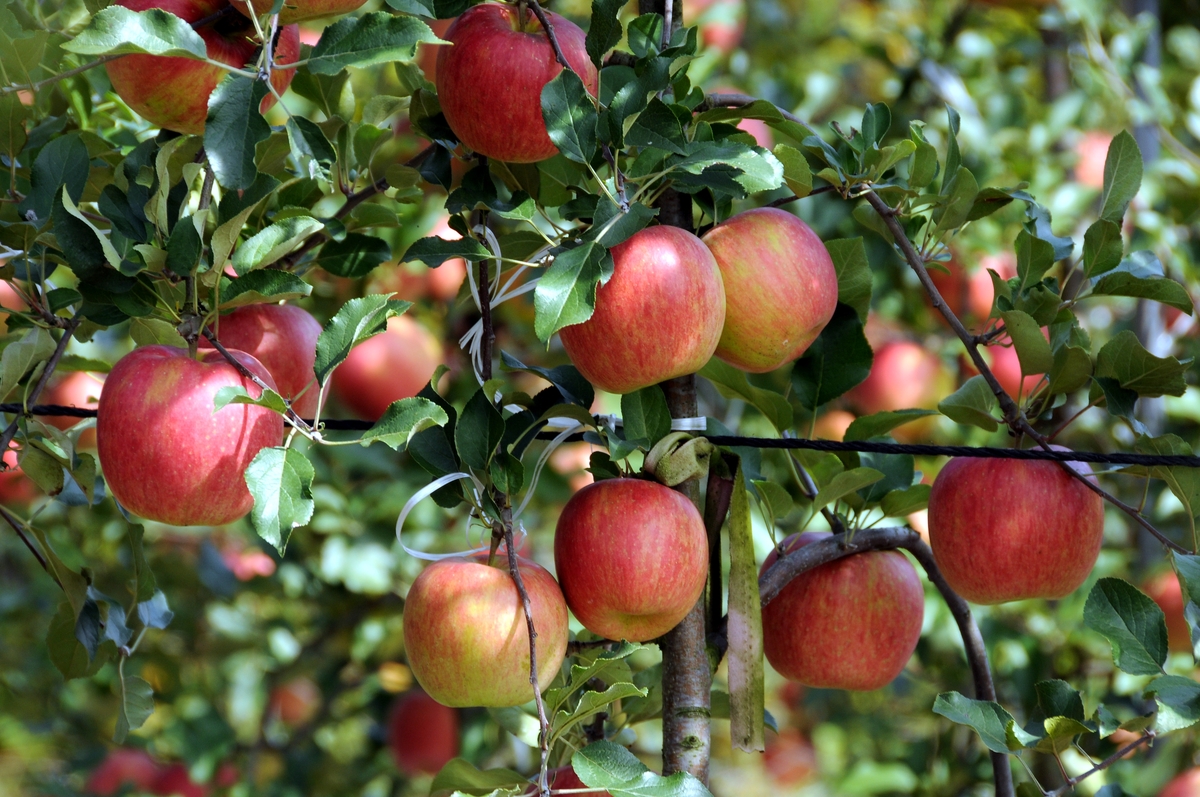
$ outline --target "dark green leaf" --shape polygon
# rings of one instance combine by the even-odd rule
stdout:
[[[1084,269],[1086,277],[1094,277],[1116,268],[1120,264],[1124,251],[1120,225],[1115,222],[1101,219],[1090,225],[1085,234],[1083,252],[1083,261]]]
[[[1047,373],[1053,365],[1053,355],[1049,344],[1036,321],[1026,313],[1015,310],[1000,313],[1006,328],[1016,350],[1023,375]]]
[[[863,333],[863,326],[854,308],[839,302],[830,321],[802,357],[796,361],[792,371],[792,384],[798,401],[809,410],[814,409],[840,396],[867,378],[873,361],[873,352]]]
[[[993,412],[997,406],[997,398],[981,374],[970,378],[955,392],[941,401],[938,406],[939,411],[957,423],[977,426],[991,432],[999,427]]]
[[[256,146],[270,136],[270,128],[258,109],[267,92],[266,84],[260,81],[231,74],[223,79],[209,99],[208,112],[204,135],[204,147],[218,183],[223,187],[232,191],[251,188],[259,174],[255,162]]]
[[[499,411],[485,392],[481,389],[475,392],[467,402],[458,419],[454,432],[455,447],[459,456],[464,464],[481,471],[486,470],[493,453],[503,437],[505,429],[504,420]]]
[[[273,269],[259,269],[230,281],[222,287],[220,309],[227,309],[270,301],[275,302],[310,295],[312,287],[292,273]]]
[[[130,731],[140,728],[154,711],[153,690],[149,683],[142,678],[127,675],[117,684],[120,692],[119,713],[113,739],[116,744],[123,744]]]
[[[603,246],[610,248],[620,244],[645,227],[658,213],[657,209],[652,209],[639,202],[630,204],[628,210],[623,212],[615,202],[606,196],[600,198],[594,211],[592,227],[584,237],[588,240],[595,240]]]
[[[1104,636],[1111,644],[1116,665],[1125,672],[1136,675],[1153,675],[1161,673],[1167,654],[1167,631],[1163,612],[1152,600],[1127,582],[1117,578],[1101,578],[1092,589],[1085,604],[1083,618],[1085,626]]]
[[[679,117],[661,100],[655,98],[650,100],[646,108],[638,115],[625,135],[625,144],[630,146],[651,147],[667,151],[677,155],[686,155],[687,143]]]
[[[390,404],[384,414],[371,429],[364,433],[360,441],[365,446],[377,441],[382,442],[395,450],[407,445],[415,435],[426,429],[437,426],[444,426],[449,420],[448,413],[429,399],[413,397],[399,400]]]
[[[1102,347],[1098,355],[1095,373],[1097,377],[1113,378],[1122,388],[1146,397],[1155,397],[1165,395],[1182,396],[1187,388],[1183,375],[1191,365],[1191,359],[1180,361],[1172,357],[1159,358],[1149,353],[1139,342],[1135,333],[1129,330],[1123,330]]]
[[[39,221],[49,219],[56,199],[64,188],[73,202],[77,203],[81,200],[90,170],[90,160],[87,148],[77,132],[54,138],[40,150],[33,162],[30,178],[31,187],[29,193],[17,208],[21,216],[26,217],[31,211]]]
[[[1023,229],[1018,235],[1015,244],[1017,259],[1017,270],[1020,280],[1019,287],[1023,289],[1036,284],[1041,281],[1045,273],[1055,263],[1054,247],[1048,242],[1031,234]]]
[[[598,146],[597,130],[598,118],[593,102],[579,76],[572,70],[563,70],[543,87],[541,95],[542,113],[550,139],[564,156],[579,163],[590,163]]]
[[[539,339],[545,341],[562,328],[588,320],[594,312],[597,285],[611,277],[614,265],[611,255],[602,245],[589,240],[580,246],[557,255],[549,268],[540,279],[535,290],[535,333]]]
[[[973,174],[965,167],[960,166],[948,187],[943,189],[943,193],[947,195],[945,205],[934,211],[933,216],[936,223],[935,235],[958,229],[966,222],[973,208],[979,190],[977,181]]]
[[[518,787],[524,788],[529,785],[528,779],[519,773],[508,769],[490,769],[481,771],[464,758],[455,758],[445,765],[434,778],[430,788],[430,794],[435,795],[455,793],[483,797],[502,789],[514,790]]]
[[[326,28],[310,56],[308,67],[313,74],[335,75],[348,66],[363,67],[390,61],[408,61],[414,57],[419,42],[435,42],[440,41],[423,21],[411,16],[395,15],[384,12],[370,12],[359,17],[345,16]]]
[[[970,699],[956,692],[948,692],[938,695],[933,708],[934,712],[958,724],[967,725],[976,731],[987,748],[993,752],[1007,753],[1014,749],[1020,749],[1022,744],[1010,745],[1009,729],[1015,725],[1012,715],[995,702]]]
[[[585,42],[586,50],[593,63],[600,68],[604,54],[619,43],[622,37],[622,26],[617,14],[625,4],[624,0],[597,0],[592,4],[591,19]]]
[[[390,259],[391,251],[387,243],[378,237],[356,233],[349,233],[340,241],[330,241],[324,244],[315,262],[330,273],[340,277],[353,278],[363,277]]]
[[[1108,150],[1104,171],[1104,183],[1100,218],[1120,224],[1130,201],[1136,196],[1140,188],[1143,172],[1143,161],[1141,152],[1133,136],[1127,131],[1123,131],[1113,138]]]
[[[154,595],[157,589],[156,580],[145,559],[143,545],[144,528],[137,524],[129,524],[128,535],[131,547],[135,587],[134,592],[136,602],[149,601]]]
[[[1083,722],[1085,718],[1083,702],[1080,693],[1064,681],[1060,680],[1039,681],[1035,686],[1039,706],[1047,717],[1064,717]]]
[[[173,14],[157,8],[137,12],[121,6],[114,5],[103,9],[93,16],[84,29],[72,40],[62,45],[64,50],[82,55],[93,56],[139,53],[204,60],[208,56],[204,40],[189,24]]]
[[[419,261],[432,268],[436,268],[447,260],[460,258],[475,262],[492,258],[493,254],[476,239],[469,237],[452,240],[448,240],[435,236],[420,238],[412,244],[401,258],[401,262]]]
[[[318,339],[314,370],[319,384],[324,385],[333,369],[347,357],[353,346],[383,331],[389,318],[404,312],[411,306],[410,302],[389,299],[383,295],[370,295],[365,297],[348,300],[326,326]]]
[[[1163,733],[1188,728],[1200,721],[1200,684],[1192,679],[1174,675],[1167,675],[1154,679],[1147,688],[1145,696],[1154,698],[1158,706],[1158,710],[1154,725],[1156,732]]]
[[[872,279],[863,239],[859,237],[850,239],[837,239],[824,242],[834,264],[838,282],[838,301],[853,308],[864,322],[870,306]]]
[[[631,441],[645,441],[651,446],[671,432],[671,417],[664,392],[656,385],[621,396],[621,409],[625,438]]]
[[[847,441],[857,441],[885,435],[897,427],[921,418],[937,414],[935,410],[915,409],[904,409],[902,410],[881,412],[856,418],[847,429],[843,439]]]
[[[324,224],[319,220],[307,215],[286,218],[263,229],[241,244],[233,255],[232,264],[239,277],[253,270],[267,266],[277,261],[295,249],[301,242],[324,229]]]
[[[525,371],[539,376],[550,382],[558,391],[565,401],[576,404],[589,410],[594,400],[594,389],[573,365],[558,366],[550,369],[526,365],[508,353],[501,351],[502,369],[509,370]]]

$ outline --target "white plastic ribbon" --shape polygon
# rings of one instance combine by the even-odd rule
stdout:
[[[692,417],[672,419],[670,427],[672,431],[704,432],[707,428],[707,416]],[[614,431],[619,427],[623,427],[623,421],[620,416],[612,415],[596,415],[597,424],[605,426]]]
[[[561,420],[570,420],[574,425],[563,430],[549,442],[537,460],[536,464],[524,497],[513,514],[514,520],[520,517],[533,495],[542,471],[554,451],[565,442],[567,438],[585,428],[584,424],[568,419],[557,419]]]
[[[469,472],[455,472],[438,478],[416,492],[405,504],[396,520],[396,534],[397,540],[403,550],[413,557],[431,562],[453,558],[457,558],[490,551],[490,544],[472,547],[464,551],[436,554],[410,548],[402,541],[402,529],[408,516],[419,502],[444,486],[458,480],[469,480],[472,484],[472,490],[477,504],[480,500],[480,491],[484,488],[479,479]],[[518,523],[517,536],[513,543],[519,552],[528,534],[523,525]],[[464,532],[467,544],[471,546],[470,531],[470,524],[477,517],[472,511],[468,516]],[[485,524],[485,531],[490,529],[490,523],[486,523],[486,518],[480,518]]]

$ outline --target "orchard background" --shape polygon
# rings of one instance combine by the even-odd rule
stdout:
[[[254,795],[520,794],[546,786],[538,770],[573,764],[588,785],[621,794],[776,794],[1013,793],[997,762],[1022,794],[1153,794],[1196,763],[1200,694],[1191,650],[1200,599],[1195,523],[1200,497],[1194,468],[1094,462],[1106,501],[1103,548],[1085,583],[1064,598],[970,606],[985,645],[964,645],[956,614],[920,566],[925,606],[916,651],[894,683],[870,692],[802,688],[761,667],[755,575],[775,543],[798,530],[850,530],[859,548],[821,543],[828,558],[875,547],[921,550],[929,488],[945,456],[755,448],[745,442],[704,454],[689,488],[721,550],[710,573],[711,599],[661,644],[599,644],[576,623],[567,663],[547,694],[552,744],[542,757],[536,706],[444,710],[417,696],[402,629],[406,595],[426,563],[397,543],[396,516],[437,477],[468,469],[478,482],[449,481],[406,516],[403,543],[416,551],[455,552],[516,532],[524,555],[552,567],[555,524],[572,492],[591,478],[638,472],[646,458],[689,465],[669,418],[706,417],[705,434],[1032,448],[1042,434],[1077,451],[1191,455],[1200,418],[1192,369],[1200,164],[1200,5],[1195,1],[793,2],[721,0],[673,7],[561,0],[551,9],[587,29],[586,57],[601,68],[599,107],[572,73],[560,73],[540,96],[556,155],[533,166],[477,157],[456,140],[431,78],[436,38],[467,5],[459,0],[370,0],[347,14],[300,22],[298,51],[265,1],[243,57],[210,98],[167,87],[168,100],[200,108],[208,123],[181,137],[139,117],[112,89],[114,57],[143,51],[199,61],[204,43],[178,18],[112,9],[102,0],[7,0],[0,7],[0,301],[8,311],[0,370],[5,456],[0,534],[0,796],[133,792]],[[402,394],[379,424],[296,424],[246,472],[254,512],[220,527],[177,527],[124,515],[107,490],[90,419],[19,412],[34,405],[92,406],[104,375],[135,346],[191,347],[224,329],[216,311],[282,301],[305,308],[326,328],[315,348],[322,384],[353,346],[384,340],[387,317],[408,336],[373,373],[334,387],[317,420],[376,417]],[[557,332],[587,319],[614,268],[607,250],[655,223],[703,231],[741,210],[772,204],[798,214],[829,245],[841,306],[798,364],[751,376],[715,359],[690,377],[618,396],[596,392],[571,368]],[[185,472],[207,468],[217,455],[182,426],[154,434]],[[281,99],[260,115],[269,64],[302,59]],[[206,26],[250,25],[222,3],[179,0]],[[124,451],[146,417],[133,409],[101,445]],[[644,320],[646,341],[678,333],[670,304]],[[967,326],[953,330],[926,294],[931,279]],[[167,73],[145,66],[132,79],[149,90]],[[996,694],[977,691],[984,648]],[[726,633],[725,584],[739,610]],[[1170,604],[1172,567],[1185,582]]]

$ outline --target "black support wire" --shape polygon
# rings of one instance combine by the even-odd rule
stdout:
[[[1122,465],[1200,467],[1200,455],[1159,455],[1117,452],[1110,453],[1063,450],[1025,449],[853,441],[846,442],[818,439],[768,438],[699,434],[718,446],[773,449],[811,450],[829,452],[850,452],[1003,459],[1059,461]],[[94,418],[98,412],[94,409],[54,405],[36,405],[25,410],[19,403],[0,404],[0,412],[9,414],[26,412],[31,415],[85,418]],[[374,426],[373,422],[343,419],[321,420],[322,427],[331,431],[365,431]],[[569,439],[582,440],[582,434]]]

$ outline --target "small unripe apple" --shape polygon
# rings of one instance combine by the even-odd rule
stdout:
[[[726,302],[725,319],[716,355],[736,367],[756,374],[771,371],[802,356],[834,314],[838,297],[837,275],[831,257],[819,237],[798,217],[777,208],[755,208],[736,215],[712,228],[702,237],[721,270]]]
[[[118,361],[106,379],[100,398],[97,423],[99,460],[110,492],[131,514],[173,525],[222,525],[238,519],[250,511],[254,503],[242,474],[262,448],[280,445],[283,435],[283,418],[265,407],[231,403],[214,413],[214,398],[221,388],[239,386],[255,397],[261,390],[215,351],[202,352],[193,360],[185,349],[156,345],[138,348]],[[254,358],[238,350],[230,353],[274,390],[275,384],[269,372]]]
[[[181,133],[197,135],[204,133],[210,95],[227,73],[224,69],[199,60],[181,57],[129,54],[106,63],[105,68],[114,91],[138,114],[154,125]],[[255,57],[258,48],[253,25],[244,15],[227,15],[197,31],[206,44],[208,58],[240,69]],[[115,4],[137,12],[159,7],[191,24],[228,7],[228,0],[118,0]],[[275,65],[285,65],[297,61],[299,53],[299,29],[294,24],[281,28],[273,53]],[[276,69],[271,76],[271,85],[281,94],[287,90],[296,69]],[[275,103],[275,95],[268,93],[259,109],[264,112]]]
[[[315,383],[314,365],[317,339],[323,330],[319,322],[304,309],[292,305],[261,304],[241,307],[219,318],[214,326],[217,339],[227,348],[244,351],[259,361],[271,373],[281,396],[294,401],[293,409],[302,418],[312,419],[317,409],[319,392]],[[201,349],[211,348],[211,344],[202,336],[199,344]]]
[[[421,690],[414,690],[398,698],[391,709],[387,723],[387,743],[398,769],[410,777],[420,774],[435,774],[459,753],[459,724],[456,710],[439,703]]]
[[[393,401],[415,396],[428,384],[435,370],[443,362],[440,342],[422,325],[406,315],[389,318],[385,331],[355,346],[345,361],[334,370],[331,381],[334,394],[358,416],[366,420],[378,420]]]
[[[555,566],[568,606],[585,628],[604,638],[640,642],[655,639],[676,626],[703,595],[708,569],[708,540],[703,521],[695,506],[681,493],[652,481],[623,478],[599,481],[575,493],[561,512],[555,531]]]
[[[1062,598],[1077,589],[1088,577],[1098,557],[1103,537],[1104,516],[1102,499],[1054,462],[969,458],[953,458],[942,468],[933,484],[928,507],[929,537],[936,560],[948,584],[965,599],[982,605],[1033,598]],[[1085,464],[1069,463],[1074,470],[1090,474]]]
[[[468,9],[455,20],[442,37],[455,45],[439,47],[436,70],[438,97],[446,120],[463,145],[492,159],[517,163],[532,163],[551,157],[559,152],[548,135],[541,108],[541,90],[563,70],[537,18],[528,10],[521,21],[517,7],[483,2]],[[584,32],[577,25],[552,12],[546,12],[564,56],[592,95],[598,93],[598,74],[586,51]]]
[[[413,583],[406,598],[403,620],[404,642],[410,668],[419,685],[435,700],[446,706],[504,707],[523,704],[534,699],[530,678],[529,636],[519,592],[507,570],[507,555],[500,552],[493,567],[489,566],[487,553],[437,561],[426,567]],[[518,566],[530,600],[537,640],[538,688],[544,690],[555,678],[565,657],[568,633],[568,611],[559,586],[549,572],[530,560],[520,559]]]
[[[280,24],[287,24],[315,18],[345,14],[362,6],[367,0],[285,0],[279,15]],[[267,14],[273,6],[273,0],[232,0],[232,4],[245,15],[250,15],[252,4],[254,14]]]
[[[919,639],[923,620],[924,594],[919,577],[909,560],[899,551],[868,551],[843,558],[808,571],[791,580],[762,611],[764,654],[773,668],[786,678],[808,686],[866,691],[880,688],[891,682],[909,661]],[[783,554],[831,535],[823,532],[789,536],[781,546]],[[781,554],[777,548],[765,560],[761,572],[766,572]]]
[[[719,267],[711,252],[700,239],[683,229],[662,225],[645,228],[611,250],[615,269],[609,281],[597,289],[595,312],[588,321],[560,329],[561,342],[576,367],[594,386],[611,393],[624,394],[701,369],[716,351],[725,319],[726,296]]]

